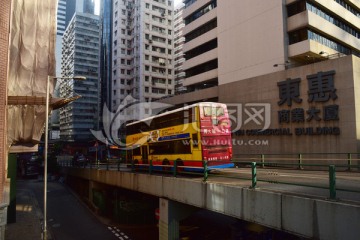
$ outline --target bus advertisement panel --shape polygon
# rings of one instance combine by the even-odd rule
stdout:
[[[131,123],[127,124],[126,129],[126,144],[129,149],[127,153],[127,159],[134,161],[135,164],[148,164],[151,159],[153,165],[174,165],[175,160],[178,166],[187,166],[202,167],[204,159],[208,162],[208,166],[213,168],[232,167],[231,159],[232,155],[232,148],[230,122],[226,104],[205,102],[195,104],[160,114],[155,116]]]

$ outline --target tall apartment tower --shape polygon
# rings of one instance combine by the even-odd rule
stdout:
[[[62,40],[64,32],[72,19],[75,13],[75,12],[86,13],[94,14],[94,0],[59,0],[57,8],[57,29],[55,55],[56,53],[56,76],[60,77],[62,74],[61,66],[62,62],[62,58],[63,40]],[[57,139],[59,136],[59,110],[55,110],[51,116],[51,123],[50,139]],[[60,95],[60,88],[57,86],[54,91],[56,97]]]
[[[94,137],[89,129],[97,130],[99,126],[100,82],[99,65],[100,43],[100,24],[99,17],[93,14],[76,12],[68,26],[63,36],[62,65],[62,76],[66,77],[79,76],[84,76],[88,79],[84,81],[78,81],[70,80],[60,82],[60,97],[66,97],[73,96],[77,94],[81,95],[81,98],[67,105],[60,110],[60,139],[71,141],[80,140],[88,140]]]
[[[183,46],[185,41],[185,37],[183,35],[183,29],[185,26],[182,15],[183,13],[184,6],[180,5],[175,9],[174,24],[174,44],[175,50],[174,48],[175,54],[174,64],[175,76],[175,94],[181,93],[185,91],[186,91],[186,87],[183,86],[183,82],[185,77],[185,73],[183,70],[183,64],[185,60],[184,54],[183,51]]]
[[[61,60],[62,54],[61,56],[62,46],[62,37],[65,31],[75,12],[86,13],[94,14],[94,0],[59,0],[57,10],[57,26],[56,49],[56,57],[57,61],[56,66],[56,75],[60,77],[61,71]]]
[[[125,98],[129,95],[141,102],[150,102],[161,98],[165,96],[174,94],[174,50],[174,30],[173,32],[174,23],[173,19],[174,13],[172,0],[113,0],[113,34],[112,53],[113,57],[112,62],[112,87],[111,100],[112,98],[111,110],[116,111]],[[141,107],[125,113],[131,119],[140,119],[151,114],[151,110],[145,107]]]
[[[360,45],[360,5],[357,1],[349,0],[315,0],[311,1],[303,0],[288,0],[284,1],[272,0],[267,1],[257,0],[228,0],[224,1],[214,0],[184,0],[185,8],[182,13],[186,25],[183,31],[186,41],[184,47],[186,60],[183,66],[186,72],[184,83],[190,90],[194,90],[224,84],[271,73],[293,66],[299,66],[320,61],[339,54],[350,54],[359,55]]]
[[[100,11],[101,33],[101,59],[100,63],[101,83],[101,110],[103,105],[110,106],[111,104],[111,86],[112,88],[111,81],[111,66],[112,58],[111,60],[112,48],[112,12],[113,14],[112,8],[112,4],[113,0],[101,0]]]

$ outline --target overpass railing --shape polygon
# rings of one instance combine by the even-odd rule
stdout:
[[[234,166],[233,171],[227,171],[215,169],[212,165],[215,161],[202,161],[202,167],[195,167],[178,165],[177,161],[171,162],[171,165],[153,165],[151,160],[144,164],[140,164],[134,161],[126,162],[119,160],[90,162],[81,166],[74,166],[72,161],[67,160],[58,161],[59,166],[70,167],[92,168],[100,170],[141,172],[147,174],[161,174],[174,177],[190,176],[202,178],[204,182],[211,181],[211,179],[220,178],[224,179],[229,178],[241,181],[250,181],[249,188],[256,189],[260,183],[282,184],[303,187],[322,189],[328,190],[328,198],[331,200],[337,200],[337,192],[341,191],[347,193],[360,193],[360,187],[349,186],[341,187],[337,185],[338,180],[336,176],[337,171],[356,173],[360,180],[360,173],[358,174],[360,160],[357,153],[343,153],[329,154],[320,153],[316,154],[298,154],[290,156],[290,154],[249,154],[245,157],[236,156],[233,160]],[[327,176],[326,182],[314,182],[310,184],[286,180],[285,178],[281,180],[281,176],[278,176],[270,178],[257,170],[275,170],[279,168],[289,170],[294,169],[306,171],[320,171]],[[309,158],[310,155],[320,156],[320,158]],[[325,158],[324,156],[332,155],[336,157],[330,158]],[[237,173],[236,170],[243,170]]]
[[[322,169],[322,167],[330,165],[334,165],[339,169],[351,171],[352,170],[360,170],[360,153],[305,153],[283,154],[275,154],[236,154],[233,159],[233,162],[238,166],[249,164],[251,162],[255,162],[262,167],[284,167],[302,169]]]

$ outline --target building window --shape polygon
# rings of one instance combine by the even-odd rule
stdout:
[[[217,7],[217,2],[218,1],[214,0],[210,2],[211,3],[198,10],[192,14],[188,17],[184,19],[185,24],[187,25],[199,18],[208,12]]]
[[[200,27],[192,31],[186,35],[185,36],[185,42],[188,42],[194,39],[211,30],[217,27],[217,19],[211,21]]]

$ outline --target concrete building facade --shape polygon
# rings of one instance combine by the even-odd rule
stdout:
[[[358,151],[358,118],[357,114],[358,78],[357,68],[360,45],[360,2],[351,0],[321,1],[290,0],[282,1],[244,1],[186,0],[183,15],[186,24],[183,31],[185,38],[184,51],[186,60],[183,66],[186,73],[184,85],[191,92],[162,100],[167,103],[181,105],[201,101],[217,101],[227,103],[231,110],[235,157],[243,154],[308,153],[354,153]]]
[[[62,62],[62,76],[85,76],[87,81],[63,81],[60,85],[60,96],[63,97],[75,96],[77,94],[83,96],[76,101],[67,105],[60,110],[60,138],[64,140],[74,141],[75,140],[88,140],[94,138],[90,129],[98,130],[99,126],[100,84],[99,70],[100,38],[100,27],[99,16],[87,13],[82,13],[76,12],[72,20],[66,30],[63,37]]]
[[[120,105],[126,103],[125,98],[129,96],[142,102],[148,102],[156,100],[168,95],[174,95],[174,40],[174,33],[173,29],[174,25],[174,8],[173,1],[158,0],[154,1],[146,0],[115,0],[113,3],[113,19],[112,74],[111,110],[116,111]],[[151,108],[141,107],[123,113],[130,119],[140,119],[151,114]]]
[[[174,30],[175,34],[174,45],[175,49],[174,50],[175,57],[174,61],[175,65],[174,64],[175,76],[175,94],[181,93],[185,91],[186,91],[186,87],[183,86],[183,82],[185,77],[185,73],[183,70],[183,64],[185,60],[184,54],[183,51],[183,47],[185,40],[185,38],[183,34],[183,30],[185,26],[182,15],[184,7],[182,5],[175,9]]]
[[[335,54],[352,54],[359,55],[359,1],[333,1],[329,2],[320,0],[312,1],[296,1],[292,0],[282,1],[271,0],[266,2],[260,1],[224,1],[190,0],[185,2],[184,17],[186,25],[184,31],[186,42],[184,48],[186,59],[184,67],[186,71],[186,78],[184,85],[197,89],[214,85],[219,85],[240,80],[275,72],[287,65],[297,66],[317,62]],[[279,68],[273,68],[274,64],[278,64]]]
[[[360,59],[352,54],[348,56],[293,68],[243,80],[221,85],[218,89],[218,101],[228,103],[229,108],[233,113],[233,144],[235,156],[240,157],[249,154],[323,153],[343,153],[338,155],[332,155],[331,158],[348,159],[347,153],[357,153],[360,149],[360,140],[359,89],[360,80],[359,69]],[[313,158],[320,158],[315,155],[307,156]]]

